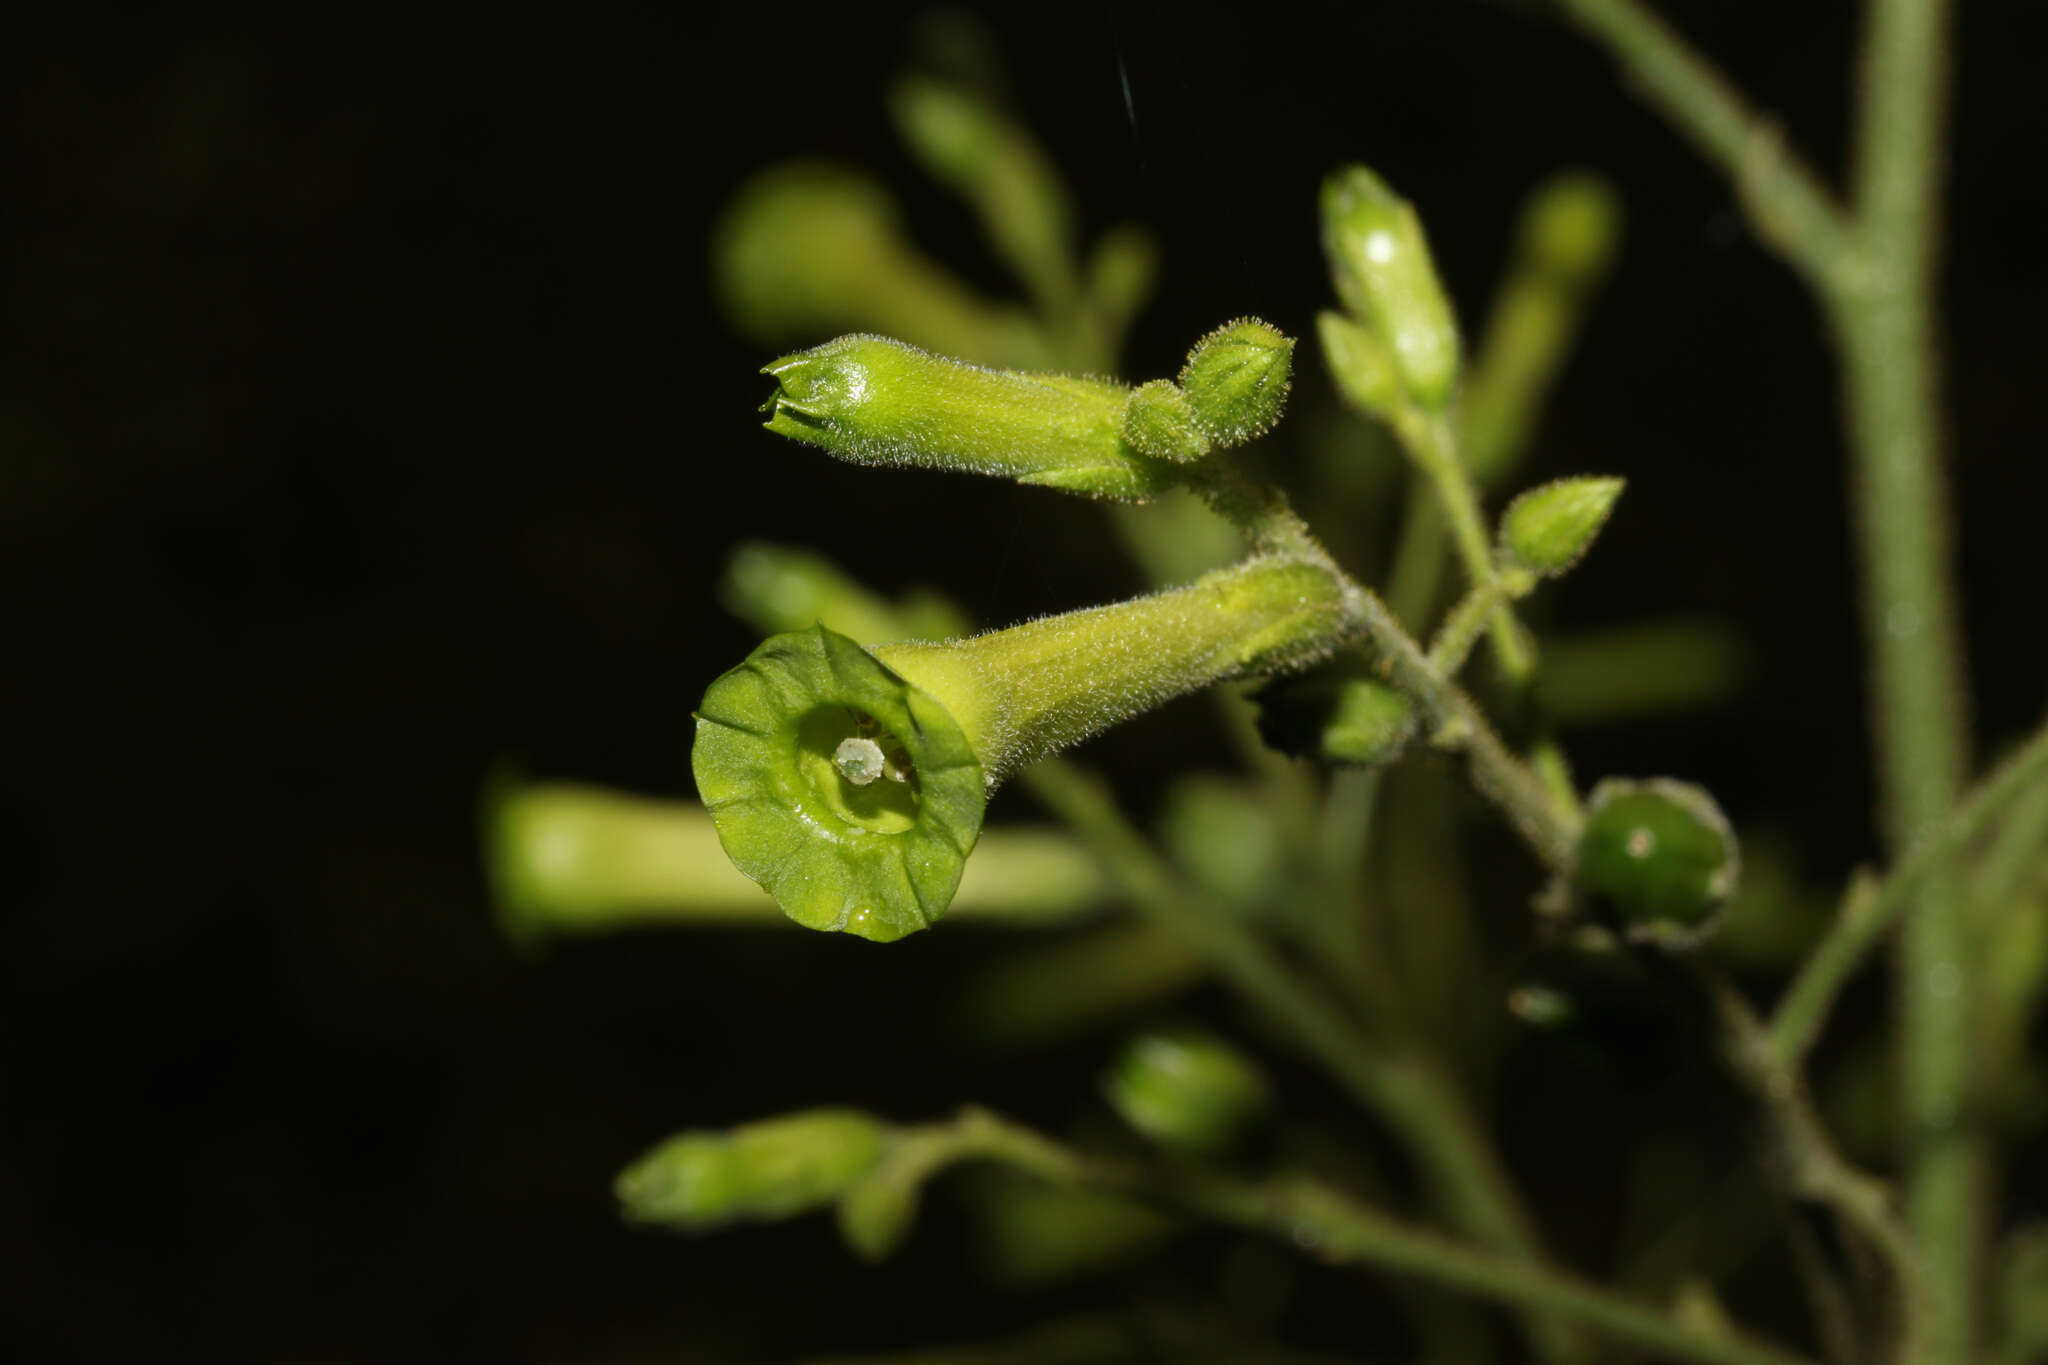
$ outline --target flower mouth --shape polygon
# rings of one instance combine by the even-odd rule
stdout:
[[[897,738],[883,730],[874,718],[852,707],[830,705],[815,709],[796,725],[795,760],[822,811],[849,825],[881,835],[899,834],[915,826],[921,798],[916,767]]]
[[[943,707],[851,640],[821,626],[768,638],[745,661],[712,683],[699,707],[692,763],[698,787],[727,855],[799,924],[890,942],[943,916],[980,829],[986,798],[982,765],[959,727]]]

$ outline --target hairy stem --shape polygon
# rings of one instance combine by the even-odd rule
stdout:
[[[1675,32],[1635,0],[1556,0],[1582,29],[1606,46],[1630,74],[1644,99],[1655,106],[1708,160],[1720,166],[1733,181],[1748,219],[1763,241],[1824,290],[1836,290],[1856,274],[1858,255],[1850,227],[1834,198],[1784,146],[1777,125],[1750,109],[1740,95]]]
[[[1209,1170],[1190,1170],[1170,1176],[1090,1160],[1028,1130],[981,1111],[970,1111],[957,1122],[974,1130],[956,1148],[957,1153],[1001,1161],[1039,1179],[1141,1197],[1235,1225],[1288,1239],[1331,1263],[1371,1266],[1424,1278],[1483,1298],[1563,1317],[1669,1359],[1708,1365],[1807,1365],[1802,1358],[1742,1334],[1698,1335],[1684,1329],[1665,1312],[1563,1273],[1481,1251],[1405,1225],[1311,1179],[1285,1178],[1255,1183],[1234,1180]]]
[[[1550,871],[1568,871],[1572,863],[1580,823],[1576,813],[1559,802],[1539,775],[1505,748],[1470,698],[1434,666],[1381,600],[1367,588],[1344,575],[1350,594],[1347,605],[1357,630],[1391,682],[1415,701],[1437,745],[1464,750],[1476,789],[1505,813],[1514,828]],[[1277,489],[1253,484],[1228,466],[1209,471],[1201,490],[1218,512],[1241,526],[1258,547],[1323,563],[1339,575],[1342,571]]]
[[[1471,1111],[1432,1065],[1410,1052],[1373,1045],[1336,1007],[1284,965],[1261,940],[1206,901],[1201,892],[1185,884],[1129,823],[1099,783],[1068,764],[1055,761],[1027,770],[1023,777],[1038,797],[1096,849],[1140,912],[1195,944],[1235,988],[1284,1027],[1308,1051],[1322,1061],[1361,1102],[1396,1128],[1425,1172],[1435,1198],[1462,1230],[1486,1246],[1533,1261],[1541,1258],[1540,1244],[1510,1181]],[[1547,1360],[1582,1359],[1574,1336],[1551,1318],[1536,1318],[1530,1328]]]
[[[2042,726],[1992,774],[1979,782],[1966,799],[1915,844],[1904,859],[1880,882],[1865,876],[1855,880],[1826,936],[1810,955],[1772,1016],[1770,1028],[1774,1047],[1785,1064],[1797,1065],[1813,1044],[1839,991],[1931,874],[1943,868],[2023,796],[2048,788],[2048,724]]]
[[[1939,140],[1945,80],[1948,7],[1944,0],[1870,0],[1864,46],[1855,200],[1867,269],[1836,301],[1835,320],[1845,353],[1864,591],[1865,627],[1875,680],[1877,737],[1888,841],[1901,851],[1933,829],[1954,804],[1968,765],[1961,644],[1947,546],[1947,510],[1936,416],[1937,370],[1932,278],[1938,231]],[[1986,1144],[1970,1117],[1973,996],[1968,926],[1956,876],[1938,864],[1926,875],[1902,934],[1900,995],[1905,1097],[1911,1140],[1906,1192],[1909,1219],[1928,1267],[1933,1315],[1926,1356],[1931,1365],[1960,1365],[1971,1356],[1987,1171]]]

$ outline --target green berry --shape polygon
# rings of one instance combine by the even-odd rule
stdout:
[[[1593,791],[1577,851],[1575,881],[1610,913],[1627,939],[1674,948],[1693,947],[1710,935],[1739,877],[1739,858],[1734,833],[1711,796],[1698,787],[1664,778],[1638,782],[1609,778]]]

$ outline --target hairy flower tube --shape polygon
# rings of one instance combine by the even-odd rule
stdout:
[[[1104,498],[1137,501],[1177,484],[1181,476],[1172,463],[1139,453],[1124,437],[1124,421],[1132,390],[1118,383],[1056,374],[988,369],[939,356],[882,336],[854,334],[778,359],[764,369],[779,385],[765,406],[767,428],[855,463],[934,468],[997,476]]]
[[[1233,677],[1282,671],[1319,659],[1347,634],[1355,615],[1342,580],[1322,564],[1278,555],[1259,557],[1152,596],[1052,617],[956,641],[862,646],[824,627],[773,636],[709,687],[698,709],[693,765],[698,787],[728,856],[799,924],[888,942],[925,927],[945,913],[979,834],[987,793],[1017,769],[1175,697]]]

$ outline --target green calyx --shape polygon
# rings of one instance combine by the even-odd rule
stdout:
[[[1222,326],[1201,339],[1191,350],[1178,380],[1202,428],[1218,445],[1229,446],[1244,443],[1269,430],[1280,418],[1289,389],[1294,341],[1273,327],[1255,318],[1243,318]]]
[[[996,476],[1107,499],[1142,500],[1179,482],[1173,463],[1143,455],[1124,439],[1123,430],[1131,390],[1117,383],[1054,374],[993,370],[942,357],[885,337],[857,333],[778,359],[764,369],[779,385],[765,405],[768,429],[855,463],[925,467]]]
[[[1576,856],[1574,880],[1610,916],[1627,939],[1673,949],[1694,948],[1712,934],[1739,879],[1739,854],[1733,830],[1712,797],[1697,786],[1668,779],[1641,781],[1606,779],[1592,792]]]
[[[1460,341],[1452,308],[1439,280],[1415,209],[1369,169],[1355,165],[1333,174],[1324,182],[1321,199],[1324,244],[1337,293],[1347,312],[1379,336],[1393,354],[1395,365],[1410,396],[1427,410],[1440,411],[1449,403],[1460,369]]]
[[[1213,449],[1210,434],[1205,430],[1186,391],[1169,380],[1153,380],[1138,387],[1130,396],[1122,426],[1123,439],[1135,450],[1148,457],[1184,464],[1202,458]]]
[[[820,626],[767,639],[742,664],[713,681],[698,709],[692,764],[700,795],[731,861],[770,893],[790,918],[811,929],[844,931],[885,943],[927,926],[945,913],[980,830],[986,797],[983,766],[949,711],[846,637]]]
[[[687,1133],[664,1142],[619,1175],[615,1189],[627,1220],[699,1230],[741,1220],[785,1219],[831,1202],[856,1183],[883,1158],[889,1129],[877,1120],[859,1111],[822,1109],[749,1124],[728,1131]]]

